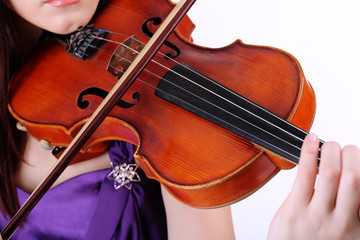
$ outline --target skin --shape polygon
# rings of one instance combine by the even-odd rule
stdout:
[[[98,4],[98,0],[80,0],[73,4],[65,6],[55,6],[58,4],[66,3],[67,0],[54,1],[34,0],[9,0],[8,6],[22,18],[17,19],[18,33],[26,39],[23,43],[22,50],[26,53],[38,39],[42,29],[61,34],[71,33],[80,27],[86,25],[91,18]],[[162,187],[162,193],[167,217],[168,231],[169,239],[215,239],[235,239],[234,234],[230,207],[226,207],[217,209],[198,209],[190,207],[181,203],[175,199]],[[28,134],[24,157],[17,172],[17,180],[16,184],[21,188],[29,193],[33,191],[46,175],[57,159],[48,151],[41,148],[37,141]],[[107,153],[89,160],[69,165],[54,185],[55,186],[67,180],[84,173],[109,168],[110,159]]]
[[[100,0],[83,0],[76,2],[78,3],[64,6],[59,6],[59,3],[66,1],[48,0],[9,0],[9,7],[27,21],[38,27],[55,33],[64,34],[72,32],[81,26],[85,26],[89,22],[95,11]]]
[[[321,160],[318,177],[317,174],[317,161],[319,141],[316,135],[312,134],[307,137],[303,146],[297,175],[291,192],[274,217],[269,230],[268,240],[282,240],[289,239],[298,240],[302,239],[335,240],[340,239],[344,240],[359,239],[360,235],[360,221],[359,216],[360,194],[360,151],[358,147],[354,146],[347,146],[342,149],[336,142],[329,142],[323,145],[321,151]]]

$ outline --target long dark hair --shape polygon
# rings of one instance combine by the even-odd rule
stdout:
[[[11,115],[8,109],[8,84],[17,67],[19,67],[22,61],[22,57],[20,49],[19,41],[16,34],[14,23],[14,15],[4,2],[4,0],[0,0],[0,85],[0,166],[0,206],[2,214],[10,216],[14,215],[19,207],[18,197],[17,197],[15,181],[15,172],[22,158],[25,146],[26,135],[20,131],[16,129],[16,121]]]
[[[16,122],[8,110],[8,85],[11,78],[20,67],[24,58],[20,43],[21,37],[17,36],[15,22],[18,16],[10,10],[6,4],[6,0],[0,0],[0,85],[0,206],[0,210],[5,217],[10,216],[10,217],[14,216],[19,207],[15,181],[15,174],[24,153],[26,140],[26,134],[16,129]],[[97,12],[104,7],[108,0],[100,0]]]

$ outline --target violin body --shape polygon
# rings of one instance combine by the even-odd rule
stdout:
[[[167,54],[172,57],[157,54],[126,92],[121,101],[111,112],[82,149],[82,152],[98,153],[105,150],[112,140],[122,140],[132,142],[137,148],[134,156],[148,177],[158,180],[177,198],[184,203],[197,207],[215,207],[229,204],[248,196],[262,186],[281,169],[288,169],[296,165],[285,158],[197,114],[196,106],[190,112],[186,106],[180,106],[174,101],[170,101],[161,94],[171,89],[163,84],[169,76],[171,70],[183,63],[201,75],[219,84],[234,93],[240,95],[301,129],[308,131],[313,121],[315,110],[315,97],[311,85],[305,78],[300,65],[296,59],[284,51],[270,47],[247,45],[238,40],[227,46],[217,49],[212,49],[194,44],[191,38],[191,33],[194,27],[190,20],[186,17],[160,49],[161,53]],[[120,68],[110,69],[108,64],[119,46],[113,42],[124,42],[129,38],[115,33],[119,33],[129,36],[135,35],[140,42],[147,42],[157,27],[153,19],[164,19],[173,8],[173,4],[167,0],[142,1],[120,0],[112,0],[93,20],[94,26],[111,31],[95,52],[84,59],[75,56],[65,50],[67,43],[57,38],[50,37],[39,43],[30,56],[25,65],[12,81],[9,88],[9,108],[14,117],[23,124],[31,135],[38,139],[44,139],[55,146],[66,147],[101,102],[105,93],[110,91],[118,79],[115,75],[124,67],[124,63],[119,63]],[[83,102],[88,101],[88,106],[82,107],[79,103],[80,97]],[[181,68],[179,73],[193,74]],[[200,96],[207,95],[200,92]]]

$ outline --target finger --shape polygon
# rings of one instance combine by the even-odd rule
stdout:
[[[341,216],[345,214],[353,219],[355,218],[359,221],[359,216],[360,190],[360,151],[358,147],[354,146],[348,146],[343,149],[342,156],[342,172],[337,199],[336,206],[336,210],[340,212]]]
[[[294,198],[301,204],[308,204],[313,194],[314,188],[317,172],[317,162],[319,151],[319,141],[318,137],[314,134],[309,134],[305,139],[303,144],[299,161],[299,165],[298,170],[291,193]]]
[[[328,213],[334,209],[340,180],[341,172],[341,149],[340,145],[334,142],[327,142],[322,146],[321,151],[321,159],[319,169],[318,179],[316,187],[312,201],[318,209],[322,209]]]

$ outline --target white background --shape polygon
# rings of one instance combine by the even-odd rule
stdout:
[[[360,97],[359,91],[360,75],[360,0],[296,0],[198,0],[188,14],[197,27],[193,34],[194,42],[200,45],[210,47],[221,47],[229,44],[236,39],[240,39],[247,44],[267,45],[285,50],[295,56],[302,66],[306,77],[311,83],[315,91],[317,102],[316,118],[311,131],[317,133],[324,141],[337,140],[341,145],[352,144],[360,145],[359,109]],[[289,192],[296,173],[296,169],[284,171],[277,175],[264,187],[248,198],[232,206],[236,239],[257,240],[266,239],[267,231],[272,218],[278,208]]]

